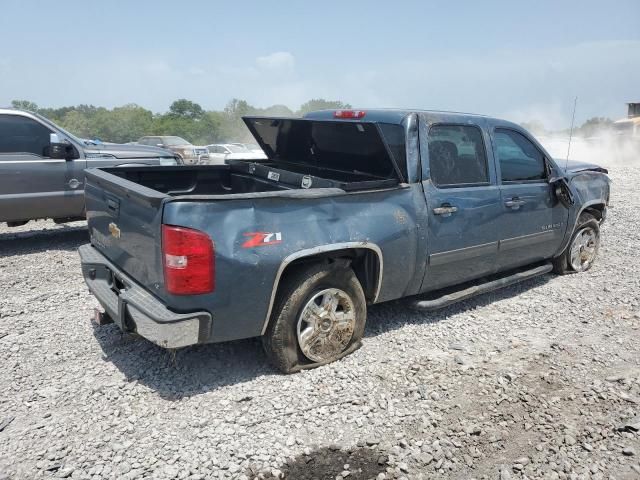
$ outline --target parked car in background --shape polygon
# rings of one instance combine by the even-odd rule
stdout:
[[[564,168],[525,130],[514,123],[477,115],[423,111],[389,110],[341,110],[308,113],[304,118],[244,117],[248,127],[270,159],[258,162],[239,160],[209,167],[95,169],[88,173],[87,212],[91,244],[79,248],[85,281],[106,311],[95,318],[102,324],[114,322],[124,331],[135,332],[161,346],[171,348],[261,336],[268,356],[285,373],[321,365],[339,359],[359,347],[365,328],[368,305],[420,294],[430,295],[409,300],[415,309],[430,310],[554,270],[559,274],[589,270],[596,258],[600,242],[599,227],[606,217],[610,186],[606,169],[594,165],[570,163]]]
[[[183,138],[176,136],[146,136],[139,139],[137,143],[141,145],[153,146],[163,148],[170,150],[180,157],[184,164],[193,165],[191,164],[207,163],[208,159],[208,153],[206,147],[195,146]]]
[[[262,150],[258,152],[247,149],[243,144],[213,144],[206,147],[209,153],[209,164],[224,164],[226,160],[246,159],[247,160],[263,160],[268,158]]]
[[[255,153],[264,153],[264,152],[261,147],[257,144],[253,143],[231,143],[231,145],[235,145],[246,148],[248,150]]]
[[[77,138],[38,114],[14,109],[0,109],[0,222],[7,222],[9,226],[20,226],[34,219],[53,218],[57,223],[84,218],[85,209],[84,198],[85,169],[93,167],[136,165],[177,165],[183,163],[172,152],[155,147],[145,147],[137,145],[120,145]]]

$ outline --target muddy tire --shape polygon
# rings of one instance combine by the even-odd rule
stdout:
[[[316,367],[339,359],[357,349],[363,336],[366,318],[366,302],[363,290],[348,262],[339,260],[331,263],[321,263],[297,268],[282,281],[268,328],[263,337],[263,345],[266,353],[272,364],[285,373],[291,373],[302,369]]]
[[[599,249],[600,239],[599,223],[591,214],[583,213],[580,216],[575,230],[567,247],[564,252],[553,260],[554,272],[562,275],[570,273],[577,273],[587,271],[593,264],[596,258]]]

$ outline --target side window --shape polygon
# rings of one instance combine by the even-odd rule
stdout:
[[[32,119],[18,115],[10,115],[2,114],[0,117],[0,154],[13,153],[30,153],[42,157],[47,157],[50,143],[50,133],[53,133],[48,128]]]
[[[506,129],[496,129],[495,134],[495,141],[496,155],[500,164],[501,176],[503,182],[516,182],[542,180],[547,176],[543,154],[536,148],[534,144],[523,135],[515,131]]]
[[[439,187],[448,187],[489,183],[486,153],[481,130],[474,126],[448,125],[434,125],[430,128],[428,138],[429,162],[432,182]]]

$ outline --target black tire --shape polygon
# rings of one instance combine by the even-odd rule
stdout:
[[[600,237],[599,224],[595,217],[588,213],[582,213],[580,216],[570,241],[566,248],[561,255],[552,260],[554,269],[553,270],[556,274],[563,275],[571,273],[576,273],[586,271],[592,266],[595,259],[588,263],[584,268],[577,270],[571,266],[571,257],[572,247],[577,237],[586,227],[594,230],[597,239],[595,243],[595,255],[596,257],[599,247]]]
[[[262,338],[265,351],[272,364],[284,373],[291,373],[302,369],[316,367],[339,359],[360,347],[366,320],[366,302],[362,286],[347,261],[339,260],[331,263],[320,263],[295,268],[283,281],[280,286],[268,328]],[[328,358],[317,361],[309,358],[303,353],[299,340],[298,325],[303,310],[320,295],[329,289],[346,294],[352,302],[354,316],[353,331],[349,340],[342,350]],[[338,334],[336,338],[341,339],[340,345],[346,341],[347,334],[343,335]]]

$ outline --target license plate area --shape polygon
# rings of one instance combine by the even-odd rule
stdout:
[[[119,276],[107,267],[105,267],[107,276],[107,282],[111,290],[118,296],[119,296],[127,290],[128,286],[124,280]]]

